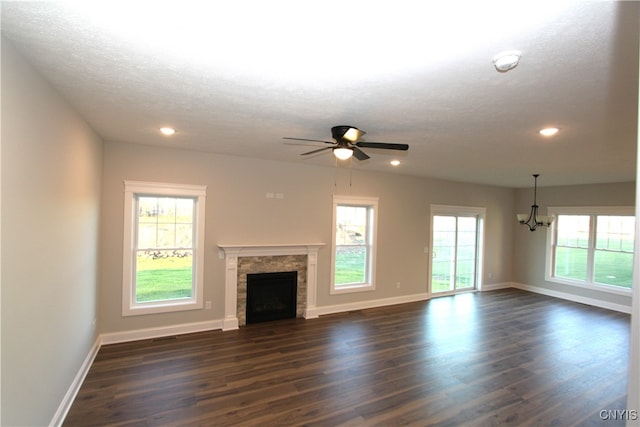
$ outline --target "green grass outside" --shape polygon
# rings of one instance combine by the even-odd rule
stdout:
[[[336,255],[335,278],[335,284],[362,283],[365,281],[365,264],[366,250],[364,247],[352,248],[338,248]]]
[[[192,257],[171,257],[154,259],[140,255],[137,267],[137,302],[144,302],[183,298],[192,297]],[[632,270],[633,254],[598,251],[596,255],[595,282],[630,288],[632,283]],[[361,283],[365,281],[365,248],[346,248],[338,251],[336,258],[335,284]],[[586,280],[586,251],[558,248],[558,255],[556,261],[556,276],[578,280]],[[432,280],[432,292],[441,292],[450,290],[450,280],[447,263],[434,263],[434,270]],[[473,283],[470,275],[463,275],[458,278],[458,288],[463,288]],[[439,271],[438,264],[442,266],[443,271]]]
[[[598,283],[618,286],[631,289],[632,283],[633,259],[633,253],[628,253],[601,251],[596,251],[594,265],[594,282]],[[565,248],[557,248],[555,275],[563,278],[586,281],[587,277],[587,250],[583,249]]]
[[[627,288],[632,288],[633,254],[616,252],[596,251],[595,257],[594,278],[595,283],[605,284]],[[563,278],[586,281],[587,277],[586,267],[587,263],[587,251],[581,249],[557,248],[555,276]],[[442,292],[452,290],[450,284],[449,264],[445,262],[433,262],[432,292]],[[462,288],[472,284],[470,276],[462,274],[457,280],[457,287]]]
[[[137,302],[146,302],[191,297],[192,288],[191,257],[172,257],[152,259],[151,257],[141,255],[138,259],[137,270],[137,279],[136,298]],[[364,283],[365,248],[348,248],[337,253],[336,276],[336,284]]]
[[[136,302],[143,302],[158,301],[171,299],[188,298],[192,296],[192,256],[180,257],[153,258],[143,255],[138,256],[136,282]]]

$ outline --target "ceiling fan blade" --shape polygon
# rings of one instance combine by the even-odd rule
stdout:
[[[308,152],[300,154],[302,155],[309,155],[323,151],[331,149],[333,149],[333,147],[325,147],[315,150]]]
[[[285,141],[284,140],[283,145],[292,146],[300,146],[305,147],[308,149],[314,149],[314,147],[323,148],[334,148],[332,147],[327,147],[326,145],[322,145],[319,143],[314,143],[299,141],[301,142],[291,141]]]
[[[408,144],[389,143],[377,142],[359,142],[355,144],[359,147],[369,148],[386,149],[398,150],[407,151],[409,147]]]
[[[299,138],[287,137],[283,137],[283,139],[299,141],[318,142],[322,143],[331,144],[335,144],[335,142],[325,141],[321,140],[307,139]]]
[[[368,155],[361,150],[355,146],[350,147],[353,151],[354,156],[359,160],[365,160],[370,158]]]

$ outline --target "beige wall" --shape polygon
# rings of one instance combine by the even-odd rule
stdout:
[[[97,286],[102,142],[81,119],[23,60],[3,38],[2,43],[2,202],[2,310],[1,332],[2,366],[2,425],[46,425],[50,422],[96,339],[95,321],[97,314]]]
[[[515,240],[514,274],[513,281],[524,284],[550,290],[608,302],[629,307],[631,303],[630,297],[621,295],[615,295],[588,289],[545,281],[546,234],[548,229],[543,228],[532,233],[526,226],[518,226],[514,234]],[[541,212],[545,215],[547,207],[606,206],[635,206],[635,183],[617,183],[613,184],[583,185],[579,186],[539,187],[537,197]],[[517,189],[516,196],[516,205],[519,213],[529,212],[533,199],[533,189]]]
[[[326,243],[319,255],[318,307],[426,293],[428,271],[429,213],[431,204],[486,207],[486,238],[483,282],[488,284],[514,281],[629,306],[628,299],[544,282],[544,232],[531,233],[514,220],[515,211],[527,211],[531,203],[531,189],[518,190],[388,174],[259,160],[112,142],[103,145],[87,124],[2,40],[2,242],[1,360],[2,404],[2,425],[40,425],[49,423],[96,338],[94,319],[98,316],[98,333],[110,333],[220,319],[223,315],[224,261],[218,258],[217,244]],[[207,185],[205,300],[212,300],[212,310],[129,317],[121,316],[123,180],[158,181]],[[379,197],[377,288],[374,292],[339,295],[329,295],[332,198],[332,194]],[[634,205],[634,183],[607,185],[541,188],[539,200],[547,206],[604,205]],[[265,198],[266,192],[285,194],[282,200]]]
[[[259,160],[164,148],[108,142],[105,146],[104,159],[102,226],[102,268],[100,295],[101,332],[109,333],[221,319],[223,315],[224,287],[224,261],[218,258],[217,244],[327,243],[319,252],[318,289],[318,307],[426,293],[429,256],[423,252],[429,241],[429,216],[431,204],[487,207],[485,283],[497,283],[509,281],[511,277],[513,231],[514,193],[512,189],[449,182],[391,174],[371,173],[355,170]],[[205,299],[212,301],[212,309],[145,316],[121,317],[123,197],[123,180],[135,180],[207,185]],[[377,286],[376,291],[343,295],[329,295],[330,255],[333,194],[379,197]],[[285,194],[283,199],[266,199],[266,192]]]

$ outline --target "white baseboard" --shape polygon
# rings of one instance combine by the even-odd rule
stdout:
[[[233,316],[233,317],[226,318],[222,320],[222,330],[225,331],[231,330],[235,330],[239,329],[239,321],[237,317]]]
[[[86,357],[51,421],[49,426],[61,426],[65,419],[96,356],[102,345],[155,338],[175,335],[207,331],[210,330],[222,329],[222,320],[183,324],[164,327],[143,329],[137,330],[102,334],[98,336],[89,353]]]
[[[101,334],[101,345],[113,344],[118,343],[141,340],[198,332],[213,330],[223,329],[223,320],[214,320],[212,321],[198,322],[160,327],[110,333]]]
[[[511,282],[511,287],[558,298],[602,308],[629,314],[631,313],[631,307],[629,306],[604,301],[597,299],[589,298],[567,293],[525,284],[515,282]]]
[[[426,300],[430,298],[429,293],[423,293],[417,294],[396,297],[364,301],[328,306],[316,307],[314,314],[320,315],[324,315],[358,310],[406,303]]]
[[[224,319],[209,321],[175,325],[170,326],[101,334],[96,340],[50,423],[51,426],[61,426],[101,346],[111,344],[162,337],[213,330],[226,330]],[[510,287],[567,300],[625,313],[631,313],[631,307],[553,290],[514,282],[506,282],[486,285],[482,286],[482,291],[489,291],[508,288]],[[432,296],[428,293],[417,294],[327,306],[315,307],[307,314],[306,318],[315,318],[322,315],[414,302],[428,300]]]
[[[65,419],[79,391],[100,348],[100,336],[98,336],[95,341],[88,354],[85,358],[78,372],[74,378],[69,388],[57,410],[49,424],[51,426],[62,426]]]
[[[508,288],[513,287],[512,283],[510,282],[500,282],[502,283],[483,284],[480,290],[482,292]]]

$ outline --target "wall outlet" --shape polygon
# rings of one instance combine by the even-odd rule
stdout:
[[[206,301],[205,304],[205,309],[207,310],[211,310],[212,306],[211,301]]]
[[[397,289],[400,289],[400,282],[396,282],[396,285]]]

